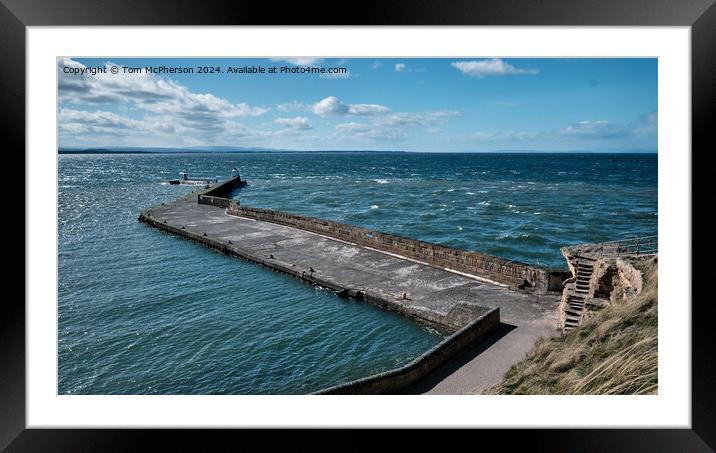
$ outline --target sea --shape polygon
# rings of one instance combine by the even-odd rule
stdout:
[[[249,185],[232,194],[242,205],[280,210],[327,219],[546,267],[567,269],[559,247],[586,242],[597,242],[657,234],[657,154],[302,152],[257,152],[249,153],[59,154],[58,188],[58,394],[303,394],[406,364],[440,342],[446,334],[366,303],[338,297],[331,292],[151,228],[137,221],[140,211],[189,193],[197,187],[167,184],[183,170],[193,177],[227,179],[235,166]]]

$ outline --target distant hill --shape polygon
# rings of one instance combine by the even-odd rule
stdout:
[[[557,151],[549,150],[519,149],[499,149],[501,150],[489,151],[485,151],[491,153],[503,153],[507,154],[511,153],[518,154],[576,154],[650,154],[657,153],[657,150],[645,149],[616,149],[580,150],[561,150]]]
[[[254,148],[223,146],[210,146],[208,147],[189,147],[185,148],[171,147],[121,147],[99,148],[77,148],[65,147],[58,150],[58,154],[110,154],[114,153],[131,154],[162,153],[192,153],[219,152],[223,153],[232,152],[251,152],[284,151],[270,148]]]
[[[271,148],[226,146],[202,146],[200,147],[187,147],[183,148],[173,147],[120,147],[98,148],[86,148],[64,147],[58,149],[58,154],[139,154],[162,153],[252,153],[271,152],[284,153],[307,152],[332,152],[332,150],[303,151]],[[402,153],[406,151],[379,150],[342,150],[339,152],[370,152],[393,153]]]
[[[110,154],[114,153],[133,154],[145,154],[152,153],[149,151],[135,150],[131,150],[121,151],[109,149],[99,148],[77,149],[66,149],[60,148],[58,151],[59,154]]]
[[[100,147],[94,148],[62,147],[58,149],[58,154],[138,154],[161,153],[260,153],[264,152],[281,153],[296,153],[345,152],[343,153],[355,152],[364,153],[368,152],[379,153],[406,153],[411,151],[397,150],[317,150],[295,150],[271,148],[228,146],[197,146],[195,147]],[[428,153],[454,153],[461,154],[465,153],[514,154],[633,154],[656,154],[657,150],[586,150],[552,151],[510,149],[512,150],[478,151],[454,151],[448,152],[424,151]]]

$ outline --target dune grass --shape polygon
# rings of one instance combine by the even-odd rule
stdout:
[[[505,374],[503,382],[486,390],[487,394],[656,394],[658,390],[657,334],[658,283],[657,278],[658,263],[655,257],[633,264],[643,273],[644,281],[642,292],[631,302],[610,305],[569,333],[553,339],[540,339],[524,360],[516,364]]]

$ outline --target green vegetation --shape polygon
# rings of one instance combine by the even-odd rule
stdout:
[[[497,394],[656,394],[658,390],[658,363],[657,312],[658,304],[657,257],[633,265],[643,273],[644,282],[642,292],[631,302],[610,305],[569,333],[553,339],[540,339],[524,360],[514,365],[505,375],[503,382],[489,389],[484,393]]]

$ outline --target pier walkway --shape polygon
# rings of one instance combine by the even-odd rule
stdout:
[[[194,195],[152,208],[142,214],[144,220],[166,230],[186,236],[191,235],[213,247],[290,274],[307,281],[375,303],[381,306],[450,330],[457,330],[472,319],[472,313],[482,313],[484,307],[499,307],[502,319],[523,319],[542,318],[545,303],[555,298],[553,294],[545,295],[512,290],[503,285],[440,269],[397,255],[356,245],[304,230],[227,214],[225,208],[198,203]]]

